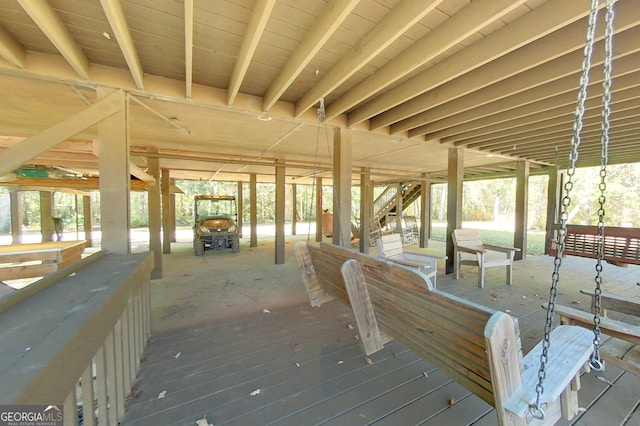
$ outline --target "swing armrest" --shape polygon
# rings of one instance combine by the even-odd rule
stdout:
[[[600,317],[600,326],[602,333],[610,336],[619,338],[635,344],[640,344],[640,326],[626,323],[608,318],[604,317]],[[560,317],[563,323],[575,324],[592,330],[594,322],[592,313],[581,310],[556,304],[555,311]]]
[[[550,346],[548,350],[548,359],[546,363],[546,378],[543,384],[544,392],[541,398],[541,402],[550,404],[556,401],[588,362],[593,351],[592,343],[593,335],[591,331],[580,327],[562,325],[555,328],[550,335]],[[539,342],[523,359],[523,370],[522,385],[504,404],[505,409],[522,418],[526,418],[529,411],[529,405],[536,402],[536,386],[538,382],[538,373],[540,366],[540,357],[542,350],[543,342]]]

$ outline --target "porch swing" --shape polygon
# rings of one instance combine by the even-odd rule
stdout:
[[[600,311],[596,309],[594,333],[582,327],[562,325],[552,328],[559,278],[559,272],[564,246],[564,234],[571,181],[564,186],[568,193],[563,199],[563,211],[558,253],[555,259],[543,340],[523,357],[517,320],[506,313],[493,310],[436,289],[426,275],[388,261],[329,244],[315,245],[299,241],[293,247],[305,286],[312,306],[319,306],[336,298],[352,308],[355,318],[363,351],[367,356],[381,350],[386,342],[396,339],[432,363],[446,374],[495,408],[500,425],[553,425],[562,417],[570,419],[579,413],[577,393],[583,371],[604,369],[599,352],[600,335],[599,322]],[[575,133],[571,143],[571,171],[575,170],[589,69],[599,1],[592,0],[576,118]],[[607,51],[604,106],[603,147],[603,171],[606,161],[606,145],[608,141],[608,130],[613,0],[606,0],[606,25]],[[601,278],[599,272],[596,281],[596,294],[600,293]]]
[[[605,180],[608,155],[610,103],[611,97],[611,75],[613,24],[612,3],[616,0],[606,2],[604,71],[602,117],[601,158],[600,172],[598,222],[597,226],[567,224],[567,210],[570,200],[569,193],[573,185],[572,179],[575,173],[576,164],[586,98],[586,93],[588,82],[588,74],[594,42],[593,28],[596,24],[590,20],[590,34],[585,49],[585,59],[579,94],[579,104],[576,110],[576,118],[570,156],[570,165],[567,171],[568,179],[564,186],[566,194],[562,200],[562,209],[557,237],[551,241],[549,255],[559,258],[567,255],[597,259],[599,266],[604,261],[612,265],[626,267],[630,264],[640,265],[640,228],[604,226],[604,209],[606,184]],[[592,9],[597,8],[598,0],[592,0]]]

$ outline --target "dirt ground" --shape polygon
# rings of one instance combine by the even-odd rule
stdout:
[[[163,256],[163,278],[152,282],[152,331],[157,332],[198,325],[212,321],[261,312],[289,305],[302,303],[308,300],[301,281],[292,248],[295,240],[307,240],[306,236],[287,237],[285,249],[286,261],[284,265],[276,265],[273,239],[258,240],[258,247],[250,248],[248,238],[241,240],[240,252],[235,254],[228,250],[207,250],[202,258],[194,256],[191,242],[172,243],[172,254]]]

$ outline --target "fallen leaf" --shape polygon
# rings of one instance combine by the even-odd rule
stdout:
[[[255,396],[260,394],[261,393],[261,389],[259,388],[255,390],[250,393],[251,396]]]
[[[348,324],[348,328],[350,329],[354,329],[353,328],[352,324]]]
[[[179,352],[173,357],[176,359],[177,359],[181,356],[181,352]]]
[[[604,377],[602,376],[597,376],[597,379],[601,381],[610,385],[610,386],[614,386],[614,384],[610,381]]]
[[[296,367],[300,367],[300,364],[296,362],[296,364],[295,362]]]
[[[457,402],[455,398],[450,398],[449,401],[449,406],[452,406]]]
[[[365,362],[366,360],[367,364],[372,365],[373,363],[373,362],[369,357],[365,357]]]
[[[158,395],[157,399],[160,399],[165,398],[165,397],[167,393],[167,392],[168,391],[165,390],[161,391]]]
[[[506,313],[510,313],[512,311],[510,309],[506,309],[505,311]]]
[[[428,372],[423,371],[423,374],[425,378],[429,378],[428,374],[426,373]]]
[[[271,312],[271,311],[265,308],[264,310],[263,308],[263,314],[270,314]]]
[[[581,302],[577,300],[574,300],[570,303],[573,304],[580,304]]]
[[[342,364],[345,362],[341,360],[336,363],[338,364]]]
[[[215,426],[212,424],[210,424],[206,418],[206,416],[205,415],[202,419],[196,420],[196,426]]]

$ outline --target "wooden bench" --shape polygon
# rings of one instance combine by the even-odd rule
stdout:
[[[488,244],[484,244],[480,239],[478,231],[466,229],[457,229],[453,231],[452,236],[454,247],[454,262],[455,278],[458,279],[460,275],[460,267],[463,265],[470,265],[478,267],[478,287],[484,288],[485,275],[486,269],[492,267],[506,267],[506,284],[512,285],[512,270],[515,252],[521,250],[513,247],[506,247]],[[491,252],[500,252],[500,258],[492,257]]]
[[[605,227],[604,232],[603,259],[609,263],[619,266],[626,266],[629,264],[636,264],[640,265],[640,229],[636,228],[616,227]],[[599,240],[597,226],[567,225],[563,255],[568,255],[591,258],[597,258],[598,244]],[[557,252],[558,246],[557,240],[552,240],[549,254],[555,256]]]
[[[316,306],[337,298],[352,307],[358,327],[360,340],[365,353],[370,354],[380,349],[393,337],[415,351],[485,401],[495,407],[501,424],[528,425],[529,405],[536,400],[535,390],[542,347],[540,343],[523,359],[517,320],[503,312],[496,311],[435,289],[425,275],[414,269],[329,244],[316,245],[298,241],[293,247],[312,306]],[[577,395],[580,374],[586,367],[592,352],[592,333],[579,327],[561,326],[552,331],[552,344],[548,353],[545,390],[541,400],[547,405],[545,421],[537,424],[554,424],[561,415],[570,419],[578,412]]]
[[[612,311],[635,317],[636,323],[640,318],[640,300],[634,300],[616,295],[602,292],[601,297],[601,320],[600,327],[603,334],[600,352],[602,359],[640,377],[640,325],[613,319],[607,317],[607,311]],[[556,311],[559,315],[562,324],[575,324],[590,329],[594,328],[594,317],[592,313],[566,306],[556,305]],[[592,297],[592,312],[594,311],[593,304],[595,296],[593,291],[581,290],[581,293],[586,294]]]
[[[379,256],[410,267],[415,267],[425,274],[431,281],[434,288],[436,287],[437,269],[437,260],[448,258],[446,256],[433,253],[414,252],[404,251],[402,239],[400,234],[384,235],[376,241]]]
[[[0,245],[0,280],[10,280],[24,278],[30,278],[44,276],[63,268],[79,260],[87,242],[83,240],[81,241],[62,241],[12,245]]]

